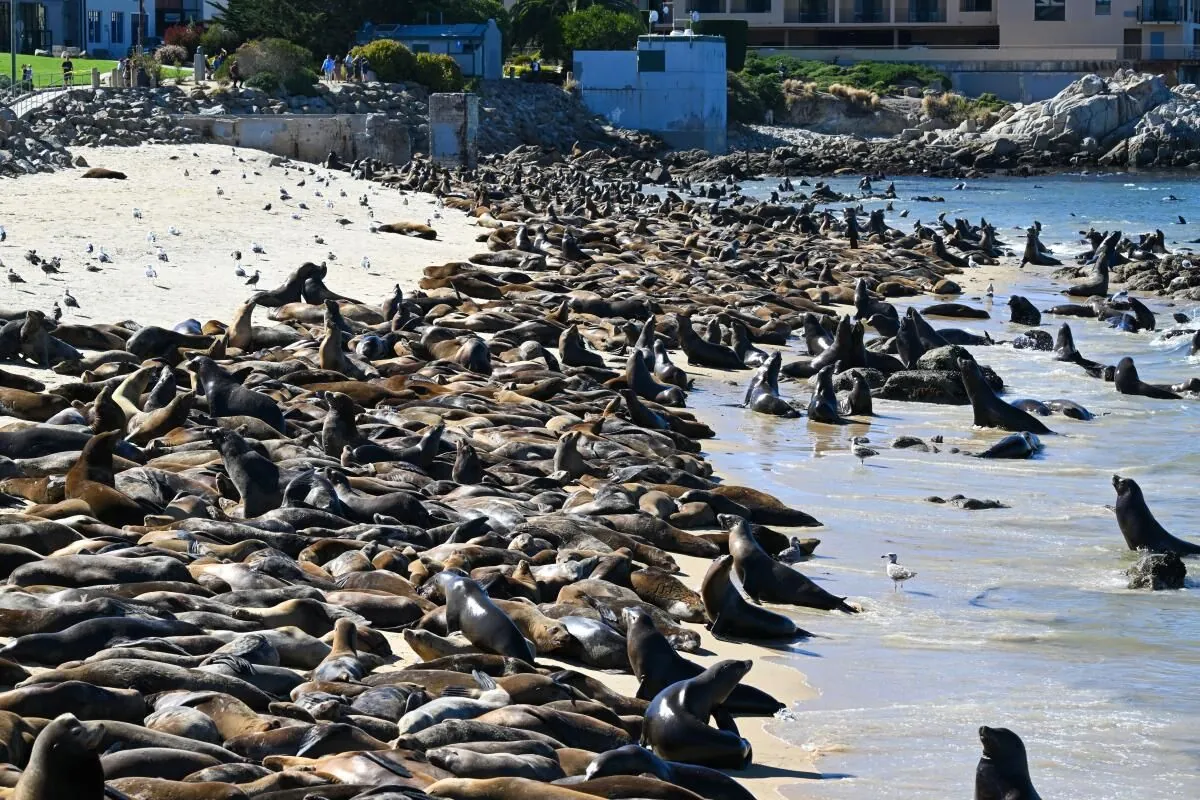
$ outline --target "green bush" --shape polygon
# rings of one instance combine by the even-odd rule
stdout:
[[[712,35],[724,37],[726,42],[726,64],[727,70],[735,72],[741,71],[745,66],[747,55],[748,23],[744,20],[702,20],[694,25],[694,32],[699,35]]]
[[[904,84],[915,84],[941,91],[949,88],[950,82],[946,75],[921,65],[871,62],[861,62],[848,67],[819,61],[801,60],[785,55],[762,57],[753,52],[748,54],[745,61],[744,72],[751,75],[776,75],[779,80],[794,79],[816,84],[818,90],[827,91],[831,85],[840,84],[881,94],[897,91]]]
[[[458,64],[451,56],[443,54],[421,53],[416,56],[416,82],[424,86],[431,92],[462,92],[465,85],[464,77]]]
[[[206,28],[200,38],[200,44],[207,55],[215,56],[223,50],[233,52],[242,42],[240,35],[218,22],[211,22]]]
[[[270,72],[282,80],[303,70],[311,69],[314,62],[311,52],[304,48],[282,39],[266,39],[249,42],[237,49],[236,56],[241,74],[248,79],[261,72]]]
[[[313,96],[320,79],[317,73],[310,69],[305,69],[286,77],[283,81],[283,88],[290,95]]]
[[[566,14],[561,20],[563,41],[569,51],[582,50],[629,50],[635,47],[639,36],[646,33],[646,26],[639,15],[621,11],[611,11],[596,4],[584,10]]]
[[[742,73],[729,71],[727,83],[727,112],[728,120],[732,122],[749,123],[762,123],[766,108],[762,100],[750,85],[747,79]]]
[[[260,71],[245,80],[245,86],[254,89],[270,94],[277,94],[281,88],[281,81],[277,75],[273,72],[267,71]]]
[[[383,39],[371,42],[366,45],[354,48],[351,52],[353,56],[366,56],[370,70],[374,72],[380,81],[392,83],[416,80],[418,68],[418,58],[404,45],[394,40]]]

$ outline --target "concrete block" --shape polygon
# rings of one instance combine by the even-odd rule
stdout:
[[[477,140],[479,124],[479,99],[477,95],[466,93],[436,93],[429,96],[430,155],[436,163],[459,165],[472,169],[476,166],[478,153]]]
[[[331,151],[346,162],[369,158],[395,165],[407,163],[412,158],[408,130],[402,122],[388,119],[382,115],[296,115],[218,116],[198,114],[180,116],[176,123],[201,134],[204,140],[232,146],[257,149],[279,156],[314,163],[323,163]]]

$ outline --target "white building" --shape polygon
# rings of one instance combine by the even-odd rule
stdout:
[[[154,36],[152,0],[144,15],[139,15],[139,0],[44,0],[40,2],[17,2],[17,51],[30,55],[36,50],[56,53],[56,48],[71,47],[94,53],[106,53],[115,58],[124,55],[128,48],[136,44],[140,27],[144,26],[144,37]],[[0,51],[10,51],[10,0],[0,0]],[[142,7],[144,11],[147,0],[142,0]]]

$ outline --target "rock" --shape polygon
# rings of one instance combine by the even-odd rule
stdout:
[[[956,345],[937,348],[927,351],[918,359],[917,368],[923,370],[938,370],[958,372],[958,358],[974,361],[973,356],[965,349]]]
[[[1100,76],[1093,74],[1089,74],[1079,80],[1080,90],[1084,97],[1092,97],[1104,91],[1105,85],[1104,81]]]
[[[85,158],[81,155],[75,157],[73,164],[75,167],[82,168],[88,168],[89,165]]]
[[[1041,351],[1049,351],[1053,350],[1054,344],[1053,338],[1049,332],[1038,329],[1030,329],[1015,337],[1012,343],[1015,349],[1021,349]]]
[[[1147,589],[1154,590],[1179,589],[1183,588],[1187,572],[1185,564],[1177,554],[1171,553],[1160,554],[1142,550],[1139,554],[1138,561],[1127,569],[1125,574],[1129,577],[1128,588],[1133,589]]]
[[[884,386],[874,395],[881,399],[951,405],[968,405],[969,401],[958,371],[932,370],[907,370],[894,373],[889,376]]]

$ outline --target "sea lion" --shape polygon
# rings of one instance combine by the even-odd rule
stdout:
[[[426,787],[426,792],[434,797],[450,798],[454,800],[595,800],[595,795],[583,793],[564,786],[557,786],[519,777],[500,777],[485,779],[453,778],[440,780]]]
[[[705,574],[701,588],[701,593],[707,613],[712,621],[711,630],[714,636],[728,635],[740,639],[790,640],[811,635],[801,629],[789,618],[747,602],[732,581],[731,574],[733,563],[732,557],[727,555],[714,560]]]
[[[734,779],[715,769],[703,766],[666,761],[660,758],[651,750],[639,745],[628,745],[598,754],[587,767],[585,775],[587,780],[613,775],[637,775],[650,774],[662,781],[690,789],[703,797],[715,800],[753,800],[754,796]]]
[[[769,555],[752,535],[749,524],[745,519],[739,519],[733,523],[729,533],[728,548],[734,563],[734,569],[747,595],[757,602],[769,602],[795,605],[826,610],[838,610],[854,614],[857,610],[845,602],[845,598],[836,597],[823,589],[797,570],[780,563]]]
[[[1042,445],[1040,441],[1034,434],[1023,431],[1018,433],[1010,434],[994,444],[985,451],[977,454],[978,458],[999,459],[1026,459],[1031,457],[1042,449]]]
[[[832,378],[834,366],[826,366],[819,371],[814,379],[815,385],[813,393],[808,406],[808,416],[811,421],[829,424],[841,425],[847,423],[840,415],[838,400],[833,385]]]
[[[983,726],[978,729],[983,751],[977,766],[975,782],[974,800],[1040,800],[1040,796],[1034,787],[1030,778],[1026,749],[1019,736],[1008,729]]]
[[[356,626],[354,622],[346,617],[335,620],[333,645],[329,655],[313,671],[309,679],[316,681],[356,683],[368,672],[358,656],[356,645],[357,641]]]
[[[190,363],[196,375],[197,391],[207,398],[210,413],[217,417],[242,416],[257,418],[281,433],[287,432],[282,411],[273,399],[267,395],[246,388],[236,381],[207,356],[196,356]]]
[[[800,413],[779,395],[778,381],[781,364],[781,354],[777,351],[772,353],[751,380],[747,388],[744,399],[745,406],[759,413],[790,418],[799,417]]]
[[[995,427],[1014,432],[1026,431],[1041,434],[1049,434],[1054,433],[1036,418],[999,398],[985,380],[977,363],[973,360],[959,358],[958,364],[961,377],[972,406],[975,425],[981,427]]]
[[[1041,324],[1041,315],[1037,308],[1025,297],[1018,295],[1011,295],[1007,304],[1011,310],[1010,322],[1027,326],[1036,326]]]
[[[751,669],[751,660],[726,660],[709,667],[698,676],[675,683],[661,691],[651,702],[645,714],[642,742],[663,759],[722,769],[745,770],[752,762],[752,749],[750,743],[741,737],[731,716],[720,708],[721,704]],[[719,729],[710,728],[707,723],[710,716],[716,718]]]
[[[1200,544],[1179,539],[1165,530],[1149,509],[1139,484],[1132,479],[1114,475],[1112,479],[1113,486],[1117,493],[1115,512],[1119,528],[1130,550],[1146,549],[1158,553],[1174,553],[1181,556],[1200,555]]]
[[[704,668],[680,655],[661,632],[655,627],[649,614],[637,607],[628,607],[623,612],[627,630],[628,660],[633,674],[641,681],[635,697],[650,701],[663,689],[676,682],[699,675]],[[733,714],[763,716],[772,716],[784,705],[765,692],[754,687],[739,684],[722,703],[722,707]]]
[[[1132,358],[1125,356],[1117,363],[1114,379],[1114,384],[1117,391],[1122,394],[1143,396],[1155,399],[1181,399],[1179,395],[1165,386],[1146,383],[1140,380],[1135,364]]]
[[[460,630],[473,645],[488,653],[522,659],[533,665],[536,658],[535,646],[525,638],[510,617],[497,607],[474,580],[447,572],[441,572],[436,578],[445,593],[447,626],[449,630]]]
[[[1058,330],[1054,351],[1056,360],[1075,364],[1081,367],[1093,377],[1108,379],[1108,373],[1112,368],[1082,357],[1074,344],[1072,331],[1067,323],[1063,323]]]
[[[83,723],[69,713],[57,717],[39,733],[34,743],[28,765],[22,773],[11,796],[13,800],[57,800],[61,798],[74,798],[99,800],[105,796],[104,775],[98,751],[106,731],[101,723]]]
[[[746,365],[733,349],[724,345],[711,343],[696,334],[689,317],[676,314],[674,317],[679,333],[680,344],[686,355],[689,364],[727,370],[740,370],[747,369]]]
[[[81,178],[96,179],[107,179],[126,180],[127,176],[125,173],[118,171],[100,167],[94,167],[89,169],[81,175]]]
[[[251,447],[244,438],[235,432],[219,428],[208,430],[208,436],[222,456],[227,472],[242,501],[242,515],[249,520],[279,507],[283,501],[283,494],[279,485],[279,470],[273,462]]]

